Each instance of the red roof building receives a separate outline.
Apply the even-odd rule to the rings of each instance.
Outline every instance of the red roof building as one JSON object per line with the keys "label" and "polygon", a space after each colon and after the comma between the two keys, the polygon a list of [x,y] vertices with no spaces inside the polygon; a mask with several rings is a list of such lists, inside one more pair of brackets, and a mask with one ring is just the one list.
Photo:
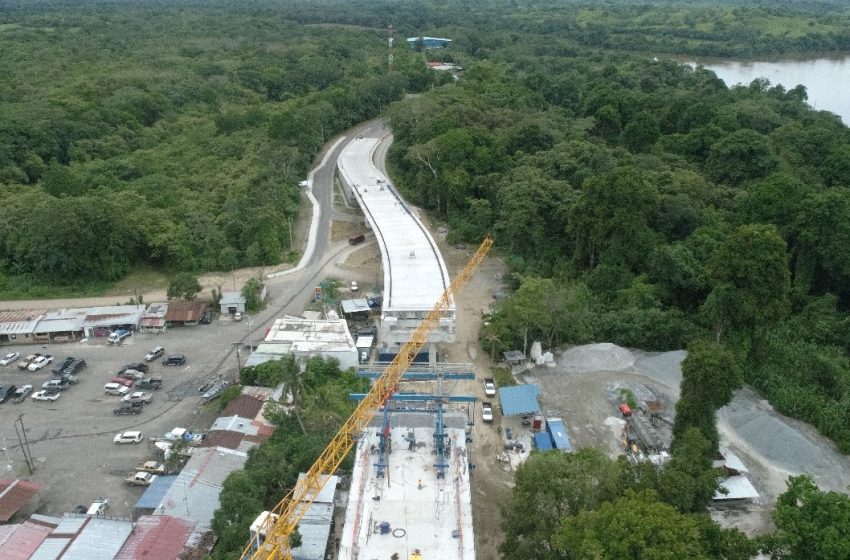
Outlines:
{"label": "red roof building", "polygon": [[13,480],[9,479],[0,480],[0,522],[6,522],[28,501],[36,494],[40,491],[43,486],[37,483],[18,479]]}
{"label": "red roof building", "polygon": [[142,516],[136,521],[133,532],[127,540],[115,558],[115,560],[138,560],[177,559],[187,542],[197,522],[165,515],[150,516]]}

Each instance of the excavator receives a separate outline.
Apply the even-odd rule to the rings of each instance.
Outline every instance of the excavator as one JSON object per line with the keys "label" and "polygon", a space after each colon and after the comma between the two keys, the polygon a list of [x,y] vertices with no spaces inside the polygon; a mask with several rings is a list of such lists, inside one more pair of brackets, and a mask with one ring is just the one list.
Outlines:
{"label": "excavator", "polygon": [[409,339],[380,377],[376,379],[370,390],[307,472],[303,480],[297,485],[270,511],[264,512],[256,519],[260,522],[254,537],[249,540],[241,556],[241,560],[292,560],[290,537],[295,532],[299,522],[316,499],[327,481],[337,470],[373,417],[397,389],[400,380],[439,323],[444,313],[450,309],[454,294],[459,292],[472,276],[493,245],[493,239],[488,236],[483,241],[471,259],[443,293],[435,305],[414,331]]}

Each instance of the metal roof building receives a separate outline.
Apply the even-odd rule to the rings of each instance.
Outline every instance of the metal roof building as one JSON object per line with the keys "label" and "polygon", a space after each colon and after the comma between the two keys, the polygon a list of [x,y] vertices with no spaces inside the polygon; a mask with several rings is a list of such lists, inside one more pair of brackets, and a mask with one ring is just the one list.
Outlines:
{"label": "metal roof building", "polygon": [[54,530],[43,542],[31,557],[32,560],[113,560],[132,531],[132,524],[129,520],[100,518],[87,516],[85,517],[64,517]]}
{"label": "metal roof building", "polygon": [[27,521],[21,524],[7,525],[0,525],[0,557],[4,560],[28,560],[41,545],[54,528],[45,524]]}
{"label": "metal roof building", "polygon": [[[299,523],[298,530],[301,535],[301,546],[292,550],[293,560],[324,560],[332,526],[335,493],[340,480],[339,476],[329,476],[324,486]],[[305,474],[300,473],[296,488],[302,484]]]}
{"label": "metal roof building", "polygon": [[136,330],[145,311],[145,305],[118,305],[114,306],[106,306],[86,308],[81,308],[78,311],[85,315],[84,326],[86,330],[98,327],[112,328],[117,327],[131,327]]}
{"label": "metal roof building", "polygon": [[500,402],[504,416],[511,416],[532,414],[540,411],[539,404],[537,398],[539,394],[539,387],[535,384],[527,384],[508,387],[501,387],[498,389]]}
{"label": "metal roof building", "polygon": [[34,482],[17,479],[5,479],[0,481],[0,522],[6,522],[22,507],[34,496],[42,489],[43,485]]}
{"label": "metal roof building", "polygon": [[195,522],[196,525],[189,543],[199,540],[202,535],[210,530],[210,525],[214,512],[219,506],[219,497],[223,482],[231,472],[242,469],[247,458],[246,453],[220,447],[214,448],[196,448],[188,461],[162,499],[154,514],[159,515],[168,515]]}
{"label": "metal roof building", "polygon": [[23,343],[30,342],[36,326],[38,322],[44,315],[44,311],[34,310],[21,310],[17,311],[12,311],[0,312],[0,343],[12,342]]}
{"label": "metal roof building", "polygon": [[357,365],[357,350],[353,339],[344,320],[311,320],[295,317],[285,317],[276,320],[274,324],[268,331],[264,340],[251,355],[246,362],[245,366],[256,365],[274,359],[278,359],[291,352],[301,359],[319,355],[328,358],[332,357],[338,360],[343,370]]}
{"label": "metal roof building", "polygon": [[178,558],[194,529],[195,523],[187,520],[165,515],[159,516],[146,515],[138,518],[134,526],[133,532],[115,558],[115,560],[172,560]]}
{"label": "metal roof building", "polygon": [[[388,345],[384,352],[396,352],[436,303],[451,282],[448,272],[436,242],[413,210],[404,201],[380,170],[374,165],[372,157],[381,140],[377,138],[359,138],[350,142],[341,153],[338,160],[338,174],[344,189],[358,202],[375,234],[381,252],[383,272],[382,340]],[[455,308],[453,303],[430,338],[431,342],[454,341]]]}
{"label": "metal roof building", "polygon": [[159,475],[146,489],[134,506],[137,513],[145,514],[152,513],[161,503],[171,486],[177,480],[177,475]]}

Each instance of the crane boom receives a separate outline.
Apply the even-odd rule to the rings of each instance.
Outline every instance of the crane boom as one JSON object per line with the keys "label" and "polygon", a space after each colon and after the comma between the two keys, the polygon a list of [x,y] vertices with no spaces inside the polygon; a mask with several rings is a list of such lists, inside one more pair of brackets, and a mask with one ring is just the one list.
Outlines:
{"label": "crane boom", "polygon": [[367,426],[374,415],[395,391],[402,376],[438,325],[444,314],[451,307],[453,294],[457,293],[468,281],[493,244],[493,239],[488,236],[483,241],[476,252],[464,268],[454,279],[425,318],[421,322],[384,372],[374,383],[370,390],[307,472],[303,480],[290,491],[265,518],[261,531],[266,535],[263,543],[249,542],[242,554],[242,560],[291,560],[290,537],[300,521],[319,494],[327,480],[339,467],[354,445],[357,437]]}

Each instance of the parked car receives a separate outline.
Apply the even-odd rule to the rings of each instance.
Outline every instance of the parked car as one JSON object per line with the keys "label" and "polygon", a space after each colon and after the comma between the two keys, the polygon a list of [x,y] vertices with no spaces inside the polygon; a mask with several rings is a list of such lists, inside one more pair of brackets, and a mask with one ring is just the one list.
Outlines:
{"label": "parked car", "polygon": [[32,400],[39,401],[56,401],[61,396],[61,392],[56,392],[48,390],[42,390],[37,392],[32,395]]}
{"label": "parked car", "polygon": [[138,443],[142,441],[143,437],[141,431],[126,431],[116,435],[113,440],[115,444]]}
{"label": "parked car", "polygon": [[482,420],[485,422],[492,422],[493,418],[493,412],[492,403],[488,402],[482,402]]}
{"label": "parked car", "polygon": [[167,359],[163,361],[163,365],[168,366],[181,366],[186,363],[186,359],[184,355],[180,354],[172,355],[167,358]]}
{"label": "parked car", "polygon": [[19,369],[26,370],[30,364],[36,359],[42,355],[35,352],[35,354],[31,354],[26,356],[22,358],[18,361],[17,366]]}
{"label": "parked car", "polygon": [[53,361],[53,355],[44,355],[36,358],[28,365],[27,369],[30,371],[37,371],[43,368]]}
{"label": "parked car", "polygon": [[240,312],[236,312],[233,316],[234,321],[240,322],[243,318],[243,314]]}
{"label": "parked car", "polygon": [[110,334],[107,339],[108,344],[118,344],[131,335],[129,331],[122,329],[118,329]]}
{"label": "parked car", "polygon": [[118,396],[123,396],[129,393],[129,389],[125,386],[121,384],[115,383],[108,383],[104,385],[104,390],[105,394],[109,395]]}
{"label": "parked car", "polygon": [[149,486],[153,481],[157,479],[157,475],[147,472],[140,471],[133,474],[125,480],[126,483],[135,486]]}
{"label": "parked car", "polygon": [[21,354],[17,352],[8,353],[1,358],[0,359],[0,366],[7,366],[13,363]]}
{"label": "parked car", "polygon": [[73,514],[86,514],[87,510],[87,507],[83,505],[78,505],[71,509],[70,513]]}
{"label": "parked car", "polygon": [[200,321],[201,324],[210,324],[212,319],[212,313],[210,310],[206,310],[203,315]]}
{"label": "parked car", "polygon": [[134,386],[138,389],[145,389],[158,390],[162,385],[162,379],[157,377],[157,378],[150,377],[138,380]]}
{"label": "parked car", "polygon": [[125,369],[120,372],[116,376],[126,379],[136,380],[140,379],[144,377],[144,373],[140,371],[133,369]]}
{"label": "parked car", "polygon": [[63,391],[67,390],[70,386],[70,382],[60,379],[53,379],[46,382],[42,385],[42,389],[48,390],[51,389],[58,389],[59,391]]}
{"label": "parked car", "polygon": [[109,382],[122,385],[128,388],[132,387],[134,383],[134,380],[130,379],[123,378],[118,376],[113,376]]}
{"label": "parked car", "polygon": [[15,391],[14,396],[13,403],[21,403],[32,393],[33,389],[32,385],[27,384],[20,387]]}
{"label": "parked car", "polygon": [[493,378],[485,378],[484,383],[484,392],[487,397],[494,397],[496,394],[496,386],[495,382]]}
{"label": "parked car", "polygon": [[58,379],[63,382],[70,384],[68,385],[73,385],[77,384],[79,378],[75,375],[69,374],[65,374],[61,375]]}
{"label": "parked car", "polygon": [[353,280],[350,283],[350,290],[351,292],[355,292],[359,291],[359,287],[357,281]]}
{"label": "parked car", "polygon": [[96,498],[89,507],[86,511],[86,515],[93,515],[97,516],[104,515],[107,508],[109,502],[107,498]]}
{"label": "parked car", "polygon": [[156,360],[164,355],[164,348],[160,346],[154,348],[150,351],[144,357],[145,361],[150,362]]}
{"label": "parked car", "polygon": [[65,367],[75,361],[75,358],[69,356],[62,361],[58,363],[53,367],[52,372],[53,375],[57,376],[62,374]]}
{"label": "parked car", "polygon": [[128,394],[122,397],[121,401],[127,403],[136,403],[147,404],[151,402],[152,398],[152,393],[146,392],[137,391],[130,394]]}
{"label": "parked car", "polygon": [[126,364],[119,369],[119,373],[125,370],[129,370],[130,369],[138,371],[145,373],[149,370],[149,366],[144,363],[141,362],[137,363]]}
{"label": "parked car", "polygon": [[63,375],[70,374],[75,375],[87,367],[86,361],[82,359],[76,359],[65,366],[61,373]]}
{"label": "parked car", "polygon": [[158,475],[162,475],[166,474],[166,468],[164,464],[153,461],[148,461],[141,463],[137,464],[136,471],[147,472]]}
{"label": "parked car", "polygon": [[128,402],[121,402],[117,408],[113,409],[113,413],[116,415],[134,415],[139,413],[143,411],[143,407],[142,403]]}
{"label": "parked car", "polygon": [[15,385],[12,384],[8,385],[0,385],[0,403],[4,402],[13,395],[14,395],[17,388]]}

